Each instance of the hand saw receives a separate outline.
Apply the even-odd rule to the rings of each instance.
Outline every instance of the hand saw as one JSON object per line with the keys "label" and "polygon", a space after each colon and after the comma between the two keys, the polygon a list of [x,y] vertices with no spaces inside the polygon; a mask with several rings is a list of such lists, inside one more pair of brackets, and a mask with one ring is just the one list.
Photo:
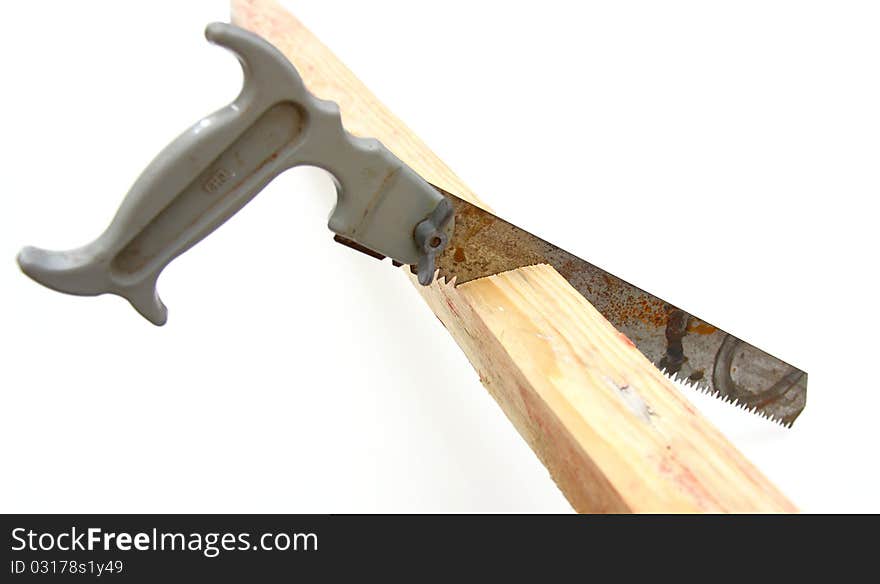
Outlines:
{"label": "hand saw", "polygon": [[807,374],[703,320],[425,181],[377,140],[352,136],[344,130],[337,105],[309,94],[294,66],[276,49],[258,36],[229,24],[213,23],[206,28],[207,39],[236,53],[244,70],[244,87],[233,103],[196,123],[158,154],[133,185],[107,230],[89,245],[63,252],[26,247],[17,256],[21,270],[39,283],[62,292],[79,295],[116,294],[123,297],[152,324],[163,325],[168,313],[156,291],[156,282],[164,267],[240,210],[277,175],[292,166],[309,165],[326,169],[334,178],[339,196],[327,224],[338,242],[379,259],[390,257],[395,266],[409,265],[422,285],[431,285],[436,278],[452,286],[528,265],[549,263],[660,369],[709,393],[790,427],[805,406]]}

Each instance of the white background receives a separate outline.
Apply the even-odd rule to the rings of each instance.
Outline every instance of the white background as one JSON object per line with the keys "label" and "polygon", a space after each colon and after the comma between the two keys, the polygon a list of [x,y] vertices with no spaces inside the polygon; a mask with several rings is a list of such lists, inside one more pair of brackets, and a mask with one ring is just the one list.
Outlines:
{"label": "white background", "polygon": [[[194,121],[232,100],[242,80],[236,60],[201,37],[206,22],[228,19],[226,2],[19,2],[5,13],[2,122],[3,206],[0,219],[0,282],[5,310],[0,339],[0,512],[172,512],[569,511],[569,507],[544,469],[480,384],[464,356],[401,274],[332,242],[325,223],[335,195],[329,179],[316,170],[294,170],[277,180],[238,216],[165,270],[158,287],[171,312],[165,328],[152,327],[118,297],[69,297],[41,288],[19,273],[13,258],[23,244],[64,250],[88,242],[103,230],[138,173],[167,142]],[[482,2],[459,0],[440,2],[296,0],[285,3],[502,216],[805,369],[810,375],[808,407],[790,432],[688,390],[689,397],[805,511],[878,511],[878,412],[877,196],[880,191],[880,10],[874,2]]]}

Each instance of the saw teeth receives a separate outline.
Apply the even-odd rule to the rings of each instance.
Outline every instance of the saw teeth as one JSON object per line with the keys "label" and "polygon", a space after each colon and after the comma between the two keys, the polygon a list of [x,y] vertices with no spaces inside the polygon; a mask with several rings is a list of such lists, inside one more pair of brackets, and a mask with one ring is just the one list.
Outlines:
{"label": "saw teeth", "polygon": [[783,421],[783,420],[767,412],[745,402],[740,402],[738,398],[733,398],[714,390],[701,380],[695,381],[683,376],[678,372],[672,373],[664,368],[659,370],[669,380],[688,389],[697,391],[703,394],[711,396],[735,407],[741,410],[760,417],[785,428],[792,428],[792,423]]}
{"label": "saw teeth", "polygon": [[457,277],[458,276],[454,275],[450,277],[445,274],[439,267],[435,273],[434,279],[441,285],[456,287],[457,283]]}

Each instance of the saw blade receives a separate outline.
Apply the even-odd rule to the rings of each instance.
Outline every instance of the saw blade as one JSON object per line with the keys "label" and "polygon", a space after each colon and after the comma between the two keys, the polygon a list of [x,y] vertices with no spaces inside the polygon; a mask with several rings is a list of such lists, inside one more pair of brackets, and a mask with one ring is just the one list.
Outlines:
{"label": "saw blade", "polygon": [[787,426],[791,425],[805,407],[807,374],[709,323],[515,226],[482,209],[438,188],[454,205],[454,229],[447,247],[436,259],[438,277],[457,285],[517,268],[542,263],[551,265],[654,364],[672,378],[696,386],[703,391]]}

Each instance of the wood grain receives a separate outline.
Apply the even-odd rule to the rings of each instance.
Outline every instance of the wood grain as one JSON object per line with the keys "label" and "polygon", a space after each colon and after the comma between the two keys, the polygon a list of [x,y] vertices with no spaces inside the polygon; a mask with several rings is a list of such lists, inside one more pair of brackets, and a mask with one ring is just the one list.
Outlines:
{"label": "wood grain", "polygon": [[[550,266],[537,264],[454,287],[438,284],[416,288],[468,356],[482,382],[549,471],[555,481],[577,512],[795,512],[796,508],[682,396],[678,390],[644,356]],[[299,21],[271,0],[233,0],[233,22],[263,36],[288,56],[315,95],[338,102],[346,129],[358,135],[375,137],[427,180],[475,204],[487,207],[424,143],[398,119]]]}

